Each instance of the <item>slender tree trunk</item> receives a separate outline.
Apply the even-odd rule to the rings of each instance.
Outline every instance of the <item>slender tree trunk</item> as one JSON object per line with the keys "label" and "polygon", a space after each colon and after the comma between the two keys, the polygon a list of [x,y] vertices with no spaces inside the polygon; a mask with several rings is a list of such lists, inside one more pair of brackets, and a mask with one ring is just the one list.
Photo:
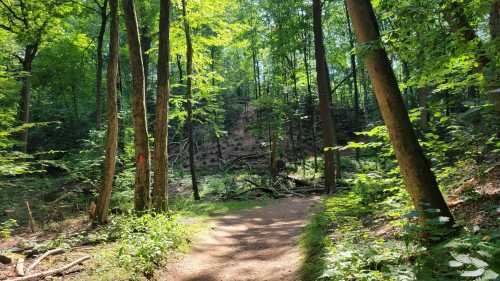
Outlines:
{"label": "slender tree trunk", "polygon": [[170,49],[170,39],[169,41],[170,23],[169,17],[170,11],[170,0],[161,0],[160,4],[159,41],[158,67],[157,72],[158,79],[156,105],[155,140],[155,159],[154,182],[152,197],[153,207],[159,211],[163,211],[167,209],[168,189],[167,191],[168,179],[168,157],[167,153],[168,145],[168,115],[169,87],[170,69],[169,65]]}
{"label": "slender tree trunk", "polygon": [[187,101],[186,105],[187,115],[186,125],[188,137],[189,147],[189,159],[194,199],[196,200],[200,200],[196,173],[196,169],[194,155],[193,123],[193,119],[192,104],[193,100],[192,93],[192,86],[193,64],[193,48],[192,43],[191,32],[187,15],[187,0],[182,0],[182,9],[184,26],[184,30],[186,38],[186,54],[187,68],[186,89],[186,95]]}
{"label": "slender tree trunk", "polygon": [[324,153],[324,159],[325,165],[324,169],[325,183],[327,189],[329,193],[335,192],[336,188],[335,164],[334,147],[336,146],[335,141],[335,125],[330,106],[330,101],[329,96],[331,92],[331,88],[329,78],[329,73],[326,60],[324,43],[321,16],[322,18],[321,4],[321,0],[313,0],[313,18],[314,28],[315,50],[318,90],[320,105],[320,115],[323,133]]}
{"label": "slender tree trunk", "polygon": [[98,7],[100,11],[101,22],[99,31],[97,39],[97,54],[96,77],[96,129],[99,130],[101,129],[102,109],[102,87],[103,63],[104,59],[103,58],[103,46],[104,36],[106,31],[106,27],[108,18],[107,11],[108,0],[104,0],[103,5]]}
{"label": "slender tree trunk", "polygon": [[[351,65],[352,79],[354,94],[354,121],[355,125],[354,128],[355,131],[359,130],[361,126],[360,109],[358,80],[357,69],[356,56],[354,52],[354,40],[352,32],[351,21],[347,9],[347,5],[344,1],[347,24],[347,28],[349,36],[349,41],[351,50],[350,59]],[[355,149],[355,155],[356,159],[359,163],[360,153],[359,149]]]}
{"label": "slender tree trunk", "polygon": [[417,91],[418,95],[418,99],[420,110],[420,126],[422,130],[426,130],[428,128],[429,116],[429,111],[427,105],[427,99],[430,91],[429,87],[422,87],[424,88],[419,88]]}
{"label": "slender tree trunk", "polygon": [[[222,151],[220,143],[220,137],[219,132],[215,131],[214,129],[214,134],[216,142],[217,150],[217,154],[219,165],[219,167],[222,167],[223,162],[222,164],[223,158]],[[211,47],[211,57],[212,61],[211,66],[211,71],[214,75],[215,73],[215,47]],[[215,124],[217,125],[218,121],[218,114],[216,110],[214,110],[213,116]],[[212,87],[215,89],[216,83],[215,75],[211,80]]]}
{"label": "slender tree trunk", "polygon": [[136,167],[135,180],[135,199],[134,197],[135,209],[138,211],[143,211],[149,208],[150,196],[149,185],[150,187],[150,156],[148,140],[148,133],[146,117],[145,92],[145,81],[141,49],[138,26],[135,8],[133,0],[122,0],[122,4],[124,12],[127,35],[127,39],[129,47],[129,56],[132,73],[132,80],[133,102],[132,106],[134,129],[134,139]]}
{"label": "slender tree trunk", "polygon": [[304,37],[305,37],[303,51],[304,63],[306,75],[307,88],[308,94],[307,102],[308,112],[310,116],[310,125],[312,129],[312,145],[314,161],[314,169],[316,173],[318,169],[317,155],[316,136],[316,113],[315,109],[313,93],[311,83],[308,55],[308,51],[309,39],[308,33],[306,33]]}
{"label": "slender tree trunk", "polygon": [[277,148],[277,142],[276,144],[277,136],[275,130],[274,131],[271,127],[270,121],[268,124],[268,136],[270,144],[270,164],[271,178],[273,181],[278,177],[279,173],[278,169]]}
{"label": "slender tree trunk", "polygon": [[103,224],[107,222],[107,212],[110,200],[115,172],[116,161],[118,141],[118,116],[117,93],[118,62],[119,56],[119,27],[118,4],[118,0],[110,0],[111,17],[110,30],[109,57],[109,61],[107,73],[107,117],[108,121],[106,144],[106,156],[104,164],[104,171],[103,184],[100,191],[96,209],[97,219],[98,223]]}
{"label": "slender tree trunk", "polygon": [[[406,187],[413,201],[415,208],[423,214],[425,218],[435,218],[436,214],[427,210],[431,209],[437,209],[441,211],[436,215],[450,218],[447,226],[453,226],[453,217],[438,187],[435,177],[430,168],[430,164],[425,157],[416,137],[401,95],[391,64],[383,47],[375,45],[365,54],[364,61],[369,73],[382,116],[388,129],[390,138],[397,158]],[[373,9],[369,0],[347,0],[348,10],[351,17],[358,41],[362,44],[374,44],[373,42],[380,42],[380,36],[377,22]]]}
{"label": "slender tree trunk", "polygon": [[125,129],[125,119],[123,115],[123,107],[125,98],[123,89],[123,85],[121,67],[120,59],[119,57],[118,66],[118,84],[119,94],[117,97],[117,101],[119,113],[118,115],[119,119],[119,129],[118,148],[119,152],[123,153],[125,150],[125,136],[126,138]]}
{"label": "slender tree trunk", "polygon": [[[31,121],[30,110],[31,99],[32,83],[31,77],[32,73],[32,62],[34,57],[33,48],[29,46],[25,49],[25,55],[24,60],[22,64],[25,74],[22,78],[21,98],[20,103],[20,120],[23,125],[28,123]],[[29,129],[25,128],[21,133],[21,149],[24,153],[28,152],[29,142]]]}
{"label": "slender tree trunk", "polygon": [[500,0],[496,0],[492,3],[491,7],[489,23],[490,29],[490,33],[492,40],[497,40],[500,36]]}

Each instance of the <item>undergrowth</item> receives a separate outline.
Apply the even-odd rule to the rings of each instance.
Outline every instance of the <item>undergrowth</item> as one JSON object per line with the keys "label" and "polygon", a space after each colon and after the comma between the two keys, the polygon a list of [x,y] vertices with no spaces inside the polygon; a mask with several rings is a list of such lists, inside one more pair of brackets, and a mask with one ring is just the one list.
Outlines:
{"label": "undergrowth", "polygon": [[[422,146],[433,165],[433,170],[444,194],[452,193],[459,199],[452,210],[457,220],[457,233],[443,237],[443,233],[433,233],[419,225],[408,195],[405,190],[386,128],[382,126],[372,126],[369,131],[360,133],[364,137],[364,142],[348,144],[344,149],[360,149],[362,160],[357,162],[345,156],[343,162],[351,162],[352,170],[344,175],[343,182],[349,185],[349,190],[322,199],[323,210],[312,218],[300,240],[305,253],[305,259],[302,274],[304,280],[355,281],[397,281],[416,280],[433,281],[500,280],[500,240],[498,195],[479,194],[475,187],[493,171],[498,169],[499,152],[500,144],[491,110],[484,107],[472,107],[465,113],[449,117],[436,112],[430,122],[427,130],[419,135]],[[482,127],[466,125],[472,113],[478,115],[487,126]],[[431,234],[430,238],[439,236],[440,241],[422,242],[422,233]],[[480,212],[484,221],[472,221],[473,212]],[[412,121],[418,120],[418,112],[412,112]],[[493,175],[492,186],[498,184]]]}

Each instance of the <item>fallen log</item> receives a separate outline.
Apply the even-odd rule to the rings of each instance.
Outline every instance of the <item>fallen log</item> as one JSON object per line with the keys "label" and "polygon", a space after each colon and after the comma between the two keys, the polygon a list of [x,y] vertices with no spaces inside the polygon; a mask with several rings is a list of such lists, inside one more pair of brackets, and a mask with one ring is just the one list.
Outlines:
{"label": "fallen log", "polygon": [[60,254],[60,253],[64,253],[64,250],[60,248],[58,248],[46,252],[39,257],[26,269],[25,274],[29,274],[29,272],[35,268],[42,260],[51,255]]}
{"label": "fallen log", "polygon": [[277,199],[282,197],[284,196],[280,196],[280,194],[275,190],[270,188],[264,187],[254,187],[254,188],[247,190],[246,190],[235,195],[236,198],[240,197],[251,192],[260,191],[265,192],[263,193],[269,194],[272,198]]}
{"label": "fallen log", "polygon": [[54,269],[41,272],[21,277],[17,277],[12,279],[8,279],[5,281],[26,281],[35,280],[54,275],[62,273],[67,270],[91,258],[89,257],[91,256],[84,256],[70,263],[59,268]]}
{"label": "fallen log", "polygon": [[311,182],[305,181],[307,180],[299,179],[294,177],[288,176],[286,176],[285,179],[292,182],[297,186],[314,186],[315,184]]}

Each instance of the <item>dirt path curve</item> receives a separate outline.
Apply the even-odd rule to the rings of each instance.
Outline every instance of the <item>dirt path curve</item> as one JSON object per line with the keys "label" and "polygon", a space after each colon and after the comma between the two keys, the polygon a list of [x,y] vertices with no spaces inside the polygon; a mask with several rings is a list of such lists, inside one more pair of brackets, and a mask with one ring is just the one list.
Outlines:
{"label": "dirt path curve", "polygon": [[301,263],[301,253],[297,243],[302,229],[312,211],[312,206],[319,200],[318,196],[311,198],[289,198],[273,201],[263,208],[253,209],[227,215],[216,220],[213,230],[195,239],[192,251],[177,263],[170,264],[160,280],[171,281],[299,281],[298,273]]}

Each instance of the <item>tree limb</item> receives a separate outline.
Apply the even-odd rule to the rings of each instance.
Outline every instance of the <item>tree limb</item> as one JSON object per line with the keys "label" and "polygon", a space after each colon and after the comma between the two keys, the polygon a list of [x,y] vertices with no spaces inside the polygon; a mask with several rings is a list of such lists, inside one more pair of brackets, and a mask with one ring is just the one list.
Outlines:
{"label": "tree limb", "polygon": [[7,279],[6,281],[23,281],[36,280],[40,279],[44,277],[55,275],[65,271],[91,258],[89,257],[91,256],[84,256],[66,265],[59,268],[54,269],[45,271],[30,275],[11,279]]}

